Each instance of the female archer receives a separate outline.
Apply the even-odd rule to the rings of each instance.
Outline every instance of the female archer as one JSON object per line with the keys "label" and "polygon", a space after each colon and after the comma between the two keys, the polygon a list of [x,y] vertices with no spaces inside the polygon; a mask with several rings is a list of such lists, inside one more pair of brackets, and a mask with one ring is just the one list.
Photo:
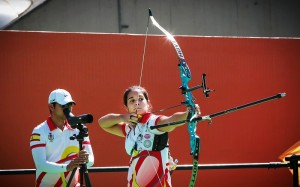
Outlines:
{"label": "female archer", "polygon": [[[156,115],[151,113],[151,106],[148,93],[143,87],[137,86],[132,86],[125,90],[123,97],[124,104],[127,110],[128,114],[108,114],[100,118],[98,122],[101,128],[107,132],[121,137],[125,137],[125,148],[127,153],[131,156],[129,169],[128,172],[128,186],[157,186],[170,187],[171,185],[170,171],[176,167],[169,153],[168,138],[168,132],[173,131],[176,127],[184,125],[184,123],[171,126],[162,127],[157,129],[150,129],[151,126],[154,126],[187,119],[189,113],[189,109],[185,112],[177,112],[170,116]],[[200,115],[200,110],[198,105],[196,105],[194,113],[198,116]]]}

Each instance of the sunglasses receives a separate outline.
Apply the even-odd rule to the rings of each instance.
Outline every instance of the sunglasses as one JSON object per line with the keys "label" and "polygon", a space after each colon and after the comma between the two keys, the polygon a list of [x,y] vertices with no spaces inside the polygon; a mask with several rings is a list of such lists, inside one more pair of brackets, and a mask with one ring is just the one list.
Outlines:
{"label": "sunglasses", "polygon": [[61,105],[59,104],[61,107],[63,109],[72,107],[73,103],[68,103],[64,105]]}

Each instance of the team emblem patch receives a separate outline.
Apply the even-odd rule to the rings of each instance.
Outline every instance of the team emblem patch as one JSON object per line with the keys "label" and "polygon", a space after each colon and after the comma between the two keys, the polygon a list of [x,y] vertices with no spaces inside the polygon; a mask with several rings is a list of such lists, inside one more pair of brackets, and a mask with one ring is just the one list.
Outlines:
{"label": "team emblem patch", "polygon": [[148,139],[152,136],[149,134],[145,134],[144,137],[146,139]]}
{"label": "team emblem patch", "polygon": [[144,143],[143,143],[145,148],[150,148],[152,146],[152,142],[149,140],[145,140]]}
{"label": "team emblem patch", "polygon": [[48,140],[49,138],[50,142],[53,142],[54,138],[54,135],[52,135],[51,131],[48,136]]}

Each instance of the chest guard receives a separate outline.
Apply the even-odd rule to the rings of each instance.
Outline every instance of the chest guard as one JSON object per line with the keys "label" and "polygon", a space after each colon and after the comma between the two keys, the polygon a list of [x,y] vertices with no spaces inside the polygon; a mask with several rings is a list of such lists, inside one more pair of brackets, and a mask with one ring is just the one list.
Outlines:
{"label": "chest guard", "polygon": [[162,150],[166,147],[168,147],[168,133],[166,132],[163,134],[159,135],[155,135],[153,144],[152,151],[160,151]]}

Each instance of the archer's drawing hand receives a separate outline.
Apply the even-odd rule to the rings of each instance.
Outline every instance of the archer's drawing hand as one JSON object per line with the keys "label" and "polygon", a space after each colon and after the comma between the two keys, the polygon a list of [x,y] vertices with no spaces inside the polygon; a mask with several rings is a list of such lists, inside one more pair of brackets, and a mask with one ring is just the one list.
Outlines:
{"label": "archer's drawing hand", "polygon": [[130,113],[132,114],[125,114],[124,117],[124,122],[130,124],[134,126],[138,123],[138,115],[134,113]]}

